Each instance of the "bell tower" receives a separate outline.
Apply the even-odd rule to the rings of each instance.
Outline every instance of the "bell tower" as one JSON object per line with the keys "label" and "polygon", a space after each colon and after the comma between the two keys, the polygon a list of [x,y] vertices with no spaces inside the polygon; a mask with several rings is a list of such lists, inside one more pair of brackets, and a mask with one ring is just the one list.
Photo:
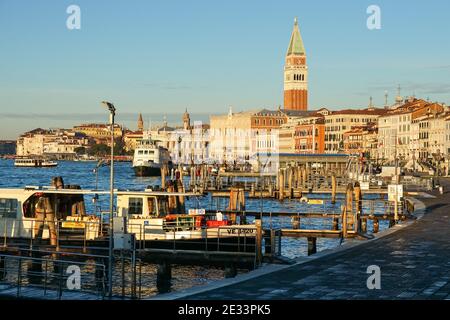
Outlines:
{"label": "bell tower", "polygon": [[144,129],[144,125],[143,121],[142,114],[139,114],[139,116],[137,124],[138,131],[143,131]]}
{"label": "bell tower", "polygon": [[183,115],[183,126],[184,130],[189,130],[191,128],[190,121],[190,116],[187,110],[187,109],[186,107],[185,113]]}
{"label": "bell tower", "polygon": [[302,38],[299,30],[297,18],[295,18],[294,25],[286,57],[284,71],[284,109],[289,110],[308,110],[308,68],[306,62],[306,55]]}

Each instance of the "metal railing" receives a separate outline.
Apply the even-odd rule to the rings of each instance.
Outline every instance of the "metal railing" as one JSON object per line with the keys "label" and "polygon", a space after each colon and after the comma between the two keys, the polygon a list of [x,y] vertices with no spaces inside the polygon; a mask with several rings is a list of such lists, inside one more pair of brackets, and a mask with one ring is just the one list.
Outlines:
{"label": "metal railing", "polygon": [[158,225],[136,225],[131,223],[127,225],[131,232],[136,234],[137,249],[149,249],[149,241],[156,241],[160,244],[159,247],[175,250],[185,250],[190,247],[193,250],[216,251],[254,252],[255,248],[254,240],[257,232],[257,228],[253,226],[243,225],[230,225],[213,227],[197,226],[191,223],[187,223],[183,225],[173,225],[167,224],[161,229],[163,233],[159,234],[153,233],[155,229],[162,226]]}
{"label": "metal railing", "polygon": [[[42,296],[55,299],[61,299],[65,297],[73,300],[78,295],[90,295],[94,297],[103,299],[106,292],[106,268],[105,264],[89,261],[81,262],[81,261],[34,257],[26,256],[17,256],[4,254],[0,254],[0,284],[5,285],[9,285],[16,289],[15,296],[19,297],[38,298],[42,299]],[[26,287],[26,293],[23,292]]]}
{"label": "metal railing", "polygon": [[[346,204],[346,200],[343,198],[337,198],[334,204],[329,200],[312,198],[308,198],[304,201],[297,199],[293,199],[291,200],[287,199],[284,201],[290,201],[298,203],[301,203],[301,207],[291,211],[275,211],[271,213],[274,216],[313,215],[311,214],[326,215],[340,215],[342,211],[342,206]],[[395,215],[395,208],[394,203],[395,202],[381,199],[366,199],[360,200],[362,207],[362,214],[372,216],[378,215],[383,216]],[[248,216],[260,216],[263,211],[264,216],[268,213],[262,210],[256,211],[252,211],[248,210],[244,211],[232,210],[222,210],[216,209],[224,214],[230,214],[234,213],[239,215],[244,213]],[[399,203],[398,207],[401,213],[405,205]],[[309,200],[319,200],[313,204],[309,203]],[[207,213],[214,212],[214,208],[207,211]],[[356,207],[356,201],[354,201],[353,207]]]}
{"label": "metal railing", "polygon": [[[99,298],[104,299],[109,285],[107,269],[109,257],[100,255],[86,254],[71,252],[60,252],[41,250],[21,250],[22,255],[17,256],[4,254],[0,254],[0,284],[16,288],[16,296],[21,297],[23,292],[22,288],[26,288],[28,293],[24,297],[43,296],[49,299],[61,299],[64,295],[70,299],[83,298],[87,293],[89,298]],[[142,294],[142,261],[132,255],[127,255],[125,251],[115,252],[114,259],[112,284],[114,298],[123,298],[140,299]],[[70,286],[69,282],[73,280],[73,276],[78,277],[80,288]]]}
{"label": "metal railing", "polygon": [[[1,219],[0,224],[4,224],[0,229],[0,235],[3,247],[7,247],[13,244],[19,244],[17,240],[20,240],[20,247],[26,246],[30,249],[37,245],[41,246],[45,245],[42,241],[49,242],[48,246],[52,246],[58,248],[70,248],[66,245],[61,245],[61,241],[69,240],[78,242],[77,248],[82,248],[83,252],[86,252],[87,248],[93,246],[88,246],[89,241],[94,241],[100,246],[102,246],[101,241],[106,242],[107,240],[102,240],[101,236],[107,229],[108,224],[103,223],[100,221],[78,221],[56,220],[39,220],[27,218],[23,219]],[[50,240],[52,235],[51,234],[50,226],[54,226],[54,231],[56,235],[56,243],[52,245]],[[73,227],[69,227],[72,223]]]}

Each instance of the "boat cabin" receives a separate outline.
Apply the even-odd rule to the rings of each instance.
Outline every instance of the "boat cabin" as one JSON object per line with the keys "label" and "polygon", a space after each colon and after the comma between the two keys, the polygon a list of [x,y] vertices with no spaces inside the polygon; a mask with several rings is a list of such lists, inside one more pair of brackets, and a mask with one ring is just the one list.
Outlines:
{"label": "boat cabin", "polygon": [[[45,239],[49,237],[49,223],[42,223],[44,219],[48,222],[53,221],[58,224],[55,228],[66,229],[84,229],[88,227],[89,231],[86,235],[88,239],[94,238],[98,237],[100,219],[93,215],[87,215],[85,207],[84,194],[79,190],[72,190],[40,189],[34,188],[16,189],[2,189],[0,192],[0,237],[17,238],[32,238],[41,237]],[[39,205],[41,198],[47,201],[42,201],[45,205]],[[39,222],[41,222],[43,230],[38,229]]]}

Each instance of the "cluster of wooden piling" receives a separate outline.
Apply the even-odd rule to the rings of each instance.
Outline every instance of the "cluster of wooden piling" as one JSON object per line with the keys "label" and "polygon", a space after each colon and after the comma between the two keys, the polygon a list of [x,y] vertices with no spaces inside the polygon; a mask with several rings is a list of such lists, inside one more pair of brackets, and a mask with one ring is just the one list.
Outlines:
{"label": "cluster of wooden piling", "polygon": [[318,168],[313,171],[311,167],[307,165],[298,165],[288,166],[285,168],[280,168],[277,175],[276,186],[276,190],[274,194],[271,192],[269,196],[277,198],[280,200],[296,198],[302,198],[303,194],[312,191],[312,190],[331,189],[332,198],[332,202],[335,202],[337,190],[338,186],[343,186],[348,180],[345,175],[339,176],[337,172],[327,171],[325,167]]}
{"label": "cluster of wooden piling", "polygon": [[[169,175],[169,169],[167,165],[164,165],[161,169],[161,186],[162,190],[172,193],[185,193],[185,188],[183,182],[183,171],[180,167],[175,170],[171,170],[170,179],[166,180]],[[168,208],[169,212],[178,214],[185,213],[185,198],[183,195],[173,196],[169,196],[168,203]]]}

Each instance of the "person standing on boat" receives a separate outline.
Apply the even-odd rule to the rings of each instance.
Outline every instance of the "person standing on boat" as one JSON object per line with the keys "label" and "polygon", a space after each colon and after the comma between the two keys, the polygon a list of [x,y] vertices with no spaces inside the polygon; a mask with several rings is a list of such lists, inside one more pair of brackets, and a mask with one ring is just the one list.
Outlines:
{"label": "person standing on boat", "polygon": [[42,238],[44,223],[46,223],[48,227],[49,231],[50,240],[50,244],[56,246],[57,243],[56,238],[55,217],[55,213],[53,209],[49,198],[45,196],[41,196],[38,201],[35,207],[36,218],[36,222],[34,226],[34,232],[35,236]]}

